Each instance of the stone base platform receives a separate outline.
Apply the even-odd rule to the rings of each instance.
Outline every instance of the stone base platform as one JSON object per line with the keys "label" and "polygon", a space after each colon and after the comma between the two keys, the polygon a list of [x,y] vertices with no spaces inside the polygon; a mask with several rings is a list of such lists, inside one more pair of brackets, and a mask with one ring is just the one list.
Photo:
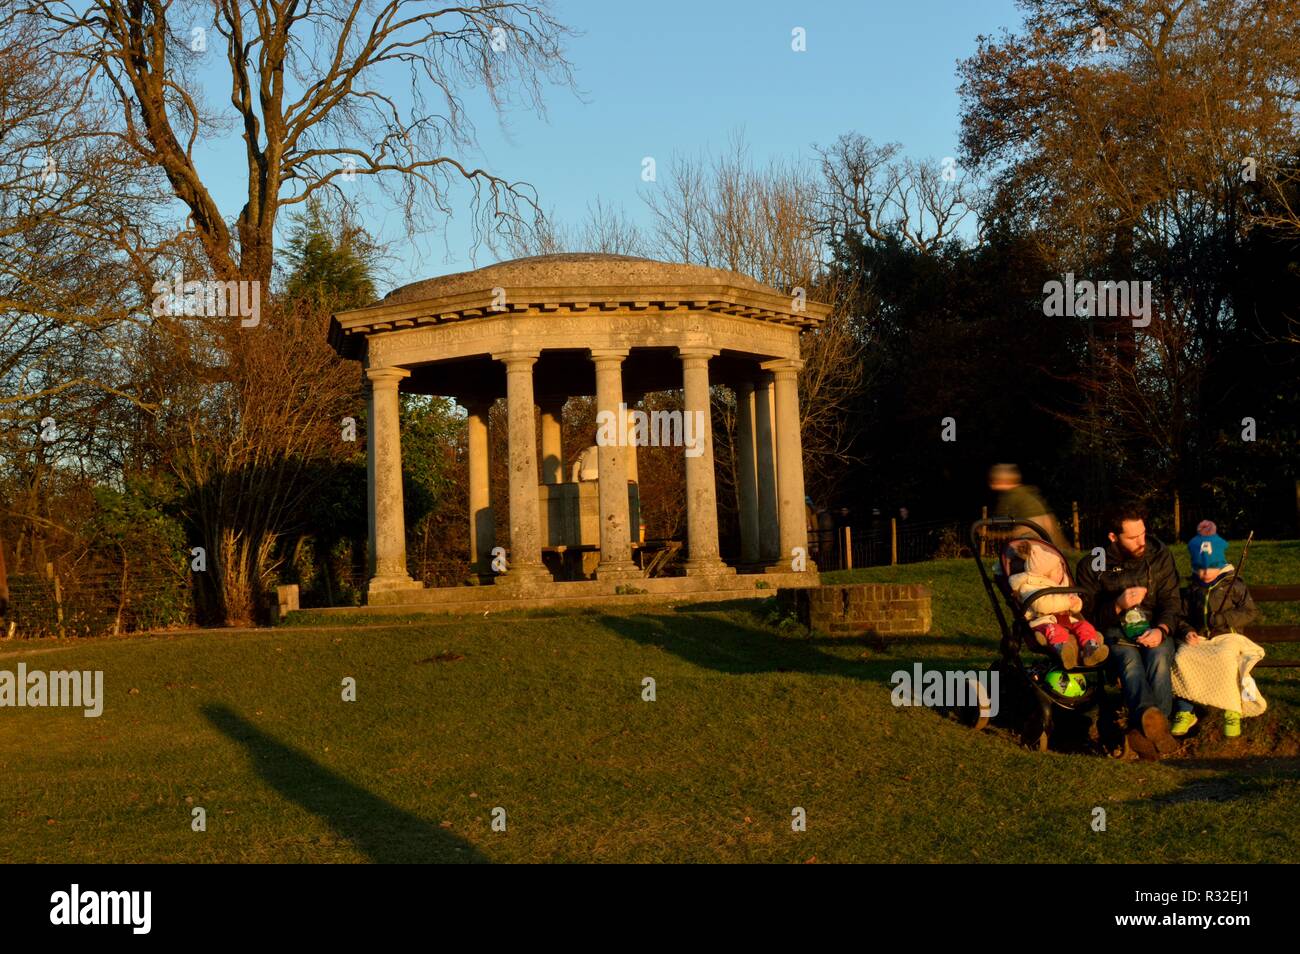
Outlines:
{"label": "stone base platform", "polygon": [[778,587],[784,589],[819,586],[818,574],[789,572],[656,578],[627,581],[604,581],[544,582],[516,588],[509,585],[503,577],[498,584],[486,586],[463,586],[396,591],[372,594],[380,601],[364,606],[300,610],[304,612],[346,616],[401,615],[416,613],[445,614],[470,614],[551,608],[586,608],[665,605],[765,598],[776,595]]}

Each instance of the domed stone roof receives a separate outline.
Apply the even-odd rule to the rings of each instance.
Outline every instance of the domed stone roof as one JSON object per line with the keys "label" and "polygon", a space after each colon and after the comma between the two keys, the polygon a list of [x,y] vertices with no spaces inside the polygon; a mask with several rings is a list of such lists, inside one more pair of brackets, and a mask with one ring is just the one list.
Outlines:
{"label": "domed stone roof", "polygon": [[455,322],[523,319],[535,315],[608,315],[635,320],[651,315],[727,315],[804,329],[814,327],[829,314],[830,306],[807,299],[800,291],[775,289],[737,272],[694,265],[667,263],[639,257],[592,253],[567,253],[522,258],[400,286],[374,304],[336,313],[330,323],[329,340],[341,355],[357,359],[364,351],[364,339],[370,335],[423,326],[439,326]]}
{"label": "domed stone roof", "polygon": [[471,270],[414,282],[394,289],[382,300],[384,304],[397,304],[452,296],[493,287],[564,288],[575,286],[593,288],[639,286],[662,287],[666,286],[725,287],[780,294],[786,292],[765,286],[748,276],[735,272],[695,265],[667,263],[645,258],[621,255],[583,252],[543,255],[515,259]]}

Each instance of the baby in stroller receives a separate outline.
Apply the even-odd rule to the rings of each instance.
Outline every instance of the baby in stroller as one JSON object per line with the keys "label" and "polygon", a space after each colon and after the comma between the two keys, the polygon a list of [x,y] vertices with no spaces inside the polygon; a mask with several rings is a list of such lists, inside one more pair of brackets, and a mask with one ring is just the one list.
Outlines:
{"label": "baby in stroller", "polygon": [[1047,588],[1073,586],[1063,558],[1055,548],[1035,540],[1016,540],[1010,544],[1008,585],[1040,645],[1045,646],[1058,656],[1066,669],[1074,669],[1081,663],[1088,668],[1100,665],[1108,657],[1108,648],[1094,627],[1078,615],[1083,609],[1079,594],[1046,594],[1034,600],[1034,593]]}

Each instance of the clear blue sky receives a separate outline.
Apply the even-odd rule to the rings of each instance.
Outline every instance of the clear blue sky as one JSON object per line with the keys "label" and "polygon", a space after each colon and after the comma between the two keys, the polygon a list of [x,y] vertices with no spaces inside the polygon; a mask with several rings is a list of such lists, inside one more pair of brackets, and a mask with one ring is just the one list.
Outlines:
{"label": "clear blue sky", "polygon": [[[488,109],[475,110],[481,154],[466,157],[507,178],[528,180],[539,189],[541,205],[563,221],[578,222],[598,195],[643,221],[641,159],[654,155],[662,176],[673,153],[696,154],[722,148],[730,132],[742,128],[754,159],[809,157],[813,143],[824,144],[853,129],[879,142],[900,141],[908,154],[939,158],[955,154],[958,117],[956,62],[974,51],[976,37],[1020,24],[1013,0],[860,0],[856,2],[776,2],[772,0],[660,0],[649,4],[624,0],[555,0],[559,20],[582,32],[567,47],[582,98],[560,87],[548,90],[546,119],[524,112],[507,115],[504,127]],[[466,214],[446,224],[446,234],[423,236],[389,267],[396,283],[491,263],[495,256],[484,248],[472,262]],[[236,215],[242,201],[241,163],[232,163],[230,141],[209,144],[200,158],[227,215]],[[376,197],[364,224],[386,241],[401,237],[400,217],[383,215],[382,197]],[[791,30],[806,29],[807,52],[791,51]],[[211,101],[220,102],[221,87],[210,90]]]}

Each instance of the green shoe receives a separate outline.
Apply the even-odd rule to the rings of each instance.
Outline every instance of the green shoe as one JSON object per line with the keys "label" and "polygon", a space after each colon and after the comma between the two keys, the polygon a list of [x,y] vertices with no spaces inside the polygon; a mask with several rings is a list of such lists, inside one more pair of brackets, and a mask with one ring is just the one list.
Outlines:
{"label": "green shoe", "polygon": [[1179,711],[1175,715],[1171,728],[1171,734],[1177,737],[1182,737],[1199,721],[1193,711]]}
{"label": "green shoe", "polygon": [[1241,713],[1233,711],[1224,711],[1224,736],[1228,738],[1235,738],[1240,736],[1241,732]]}

